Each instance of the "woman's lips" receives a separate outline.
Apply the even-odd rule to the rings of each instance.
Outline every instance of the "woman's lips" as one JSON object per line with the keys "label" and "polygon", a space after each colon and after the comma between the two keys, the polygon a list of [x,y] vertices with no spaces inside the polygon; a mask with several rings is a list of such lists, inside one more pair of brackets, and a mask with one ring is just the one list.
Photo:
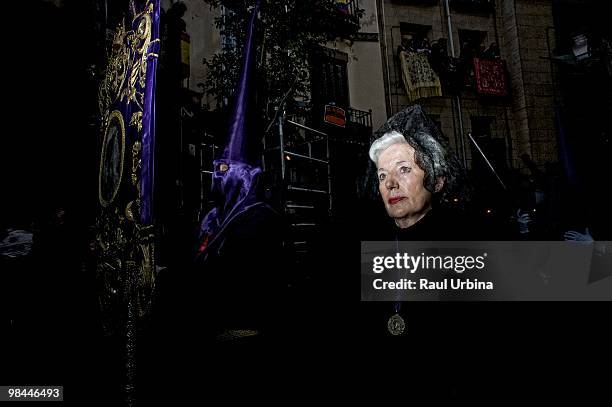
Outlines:
{"label": "woman's lips", "polygon": [[401,201],[407,198],[403,197],[395,197],[393,198],[389,198],[388,201],[389,204],[392,205],[396,204]]}

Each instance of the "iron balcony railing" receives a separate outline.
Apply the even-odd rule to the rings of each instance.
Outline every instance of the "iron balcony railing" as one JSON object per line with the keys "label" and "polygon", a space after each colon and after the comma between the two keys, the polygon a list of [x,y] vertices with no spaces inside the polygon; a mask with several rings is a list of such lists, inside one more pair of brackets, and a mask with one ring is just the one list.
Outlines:
{"label": "iron balcony railing", "polygon": [[348,124],[358,125],[369,128],[372,128],[372,115],[371,110],[367,111],[359,110],[350,107],[346,109],[347,116],[347,120]]}

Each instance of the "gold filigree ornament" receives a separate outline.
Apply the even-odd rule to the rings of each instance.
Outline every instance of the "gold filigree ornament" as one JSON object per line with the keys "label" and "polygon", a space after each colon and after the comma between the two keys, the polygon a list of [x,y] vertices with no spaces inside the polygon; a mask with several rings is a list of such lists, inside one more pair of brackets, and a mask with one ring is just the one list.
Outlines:
{"label": "gold filigree ornament", "polygon": [[130,121],[130,125],[132,126],[136,126],[139,133],[140,132],[141,132],[143,126],[142,122],[143,118],[143,114],[142,110],[137,112],[133,113],[131,118]]}
{"label": "gold filigree ornament", "polygon": [[140,154],[142,145],[140,141],[136,141],[132,147],[132,160],[131,179],[132,185],[136,187],[139,197],[140,195],[140,191],[139,174],[141,166],[141,159]]}
{"label": "gold filigree ornament", "polygon": [[147,8],[133,19],[133,24],[137,27],[135,32],[129,32],[126,37],[131,56],[131,70],[128,83],[121,93],[120,100],[125,99],[128,104],[135,102],[141,109],[144,102],[144,93],[138,90],[137,85],[142,89],[146,87],[147,66],[148,58],[152,56],[156,57],[157,55],[148,53],[151,44],[160,40],[158,39],[151,41],[152,30],[152,21],[151,14],[153,10],[151,3]]}
{"label": "gold filigree ornament", "polygon": [[101,84],[99,94],[99,102],[100,114],[105,116],[109,107],[118,100],[122,101],[125,99],[128,105],[134,101],[141,110],[144,103],[144,92],[140,92],[137,88],[137,83],[142,90],[146,85],[147,64],[149,57],[158,57],[157,54],[148,52],[151,45],[157,43],[159,39],[152,40],[152,14],[154,10],[153,3],[149,2],[142,11],[132,19],[132,26],[136,27],[135,31],[126,31],[124,21],[117,27],[113,39],[113,44],[106,71],[105,78]]}
{"label": "gold filigree ornament", "polygon": [[118,99],[127,77],[127,73],[130,66],[130,55],[129,50],[126,45],[126,37],[127,35],[123,21],[117,28],[113,37],[112,46],[108,60],[108,64],[105,73],[104,78],[100,84],[99,95],[99,106],[100,114],[104,117],[108,117],[108,110],[113,103]]}
{"label": "gold filigree ornament", "polygon": [[128,220],[132,222],[134,222],[136,218],[136,216],[134,213],[134,205],[135,201],[130,201],[127,205],[125,209],[125,215]]}

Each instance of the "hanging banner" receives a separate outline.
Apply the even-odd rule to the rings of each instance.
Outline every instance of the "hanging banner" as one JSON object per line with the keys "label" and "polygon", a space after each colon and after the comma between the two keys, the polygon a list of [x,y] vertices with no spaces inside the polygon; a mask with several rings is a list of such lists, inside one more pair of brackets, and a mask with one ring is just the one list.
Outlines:
{"label": "hanging banner", "polygon": [[402,73],[402,77],[406,90],[408,98],[411,103],[419,99],[442,96],[442,90],[439,77],[431,67],[429,63],[426,53],[401,51],[399,55]]}
{"label": "hanging banner", "polygon": [[474,70],[476,78],[477,92],[482,95],[499,96],[508,96],[508,86],[505,61],[500,59],[488,59],[474,58]]}

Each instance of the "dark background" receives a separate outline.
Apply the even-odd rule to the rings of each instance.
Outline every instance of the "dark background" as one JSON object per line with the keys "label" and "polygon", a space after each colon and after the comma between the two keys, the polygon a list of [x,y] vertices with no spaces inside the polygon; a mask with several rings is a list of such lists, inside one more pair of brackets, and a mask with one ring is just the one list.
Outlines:
{"label": "dark background", "polygon": [[[47,2],[29,0],[4,4],[4,82],[11,91],[4,103],[4,130],[1,142],[2,209],[0,227],[34,228],[38,233],[35,259],[3,265],[1,272],[2,353],[9,361],[0,363],[1,384],[65,384],[67,398],[89,401],[93,392],[99,405],[119,405],[121,378],[112,340],[103,336],[93,277],[82,271],[97,203],[98,141],[97,83],[104,54],[104,29],[115,24],[121,9],[117,0],[104,13],[98,0],[66,0],[60,9]],[[339,269],[329,267],[327,295],[313,301],[313,315],[305,323],[304,333],[281,345],[265,361],[261,355],[255,363],[268,363],[281,352],[285,361],[278,370],[293,385],[319,384],[322,378],[335,390],[343,390],[339,378],[352,380],[351,394],[363,392],[356,383],[377,384],[380,378],[384,383],[382,393],[397,393],[403,401],[411,397],[405,386],[410,382],[428,391],[434,397],[469,400],[486,396],[500,401],[512,398],[528,404],[532,390],[545,401],[568,395],[584,399],[601,393],[609,399],[609,377],[612,343],[608,332],[611,310],[608,303],[503,303],[415,304],[408,312],[409,331],[416,327],[411,344],[393,337],[358,339],[354,327],[359,321],[357,286],[347,286]],[[568,109],[579,109],[571,125],[592,134],[609,127],[609,112],[601,109],[606,103],[591,91],[597,84],[579,83],[573,75],[566,83],[571,103]],[[591,177],[595,192],[584,199],[599,206],[608,194],[609,180],[598,171]],[[562,18],[597,25],[605,10],[585,8],[582,18],[569,9]],[[218,380],[240,387],[243,382],[230,375]],[[593,152],[585,142],[581,158],[587,163]],[[339,370],[337,377],[327,371],[326,365],[335,365]],[[257,374],[238,373],[254,384]],[[244,352],[242,362],[247,366],[254,356]],[[594,78],[587,72],[580,77],[586,81]],[[197,371],[213,374],[200,365]],[[341,230],[335,236],[347,236]]]}

